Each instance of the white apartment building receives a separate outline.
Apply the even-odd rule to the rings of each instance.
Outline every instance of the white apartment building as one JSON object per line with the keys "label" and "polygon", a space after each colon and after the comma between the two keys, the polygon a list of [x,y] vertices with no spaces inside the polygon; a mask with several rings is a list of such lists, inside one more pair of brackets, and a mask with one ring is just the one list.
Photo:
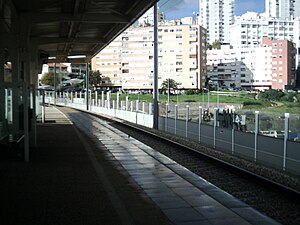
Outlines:
{"label": "white apartment building", "polygon": [[[147,27],[131,27],[121,34],[119,37],[92,59],[92,70],[99,70],[103,77],[101,86],[111,89],[136,90],[147,90],[152,91],[153,87],[154,56],[153,47],[153,27],[149,26]],[[178,25],[177,23],[170,25],[158,26],[158,84],[161,88],[161,83],[168,78],[173,79],[177,82],[179,89],[199,89],[205,85],[206,77],[206,35],[205,30],[198,25]]]}
{"label": "white apartment building", "polygon": [[[298,17],[294,19],[294,41],[297,53],[296,56],[296,67],[297,69],[300,65],[300,38],[299,38],[300,36],[300,17]],[[298,38],[298,41],[295,40],[297,40]]]}
{"label": "white apartment building", "polygon": [[207,50],[207,76],[213,86],[221,88],[229,87],[234,88],[241,88],[250,90],[251,89],[269,89],[272,85],[271,68],[265,67],[265,63],[271,58],[271,50],[265,52],[265,49],[261,48],[233,49],[228,45],[222,45],[221,49],[217,49]]}
{"label": "white apartment building", "polygon": [[207,50],[207,77],[215,87],[233,87],[237,88],[262,90],[271,88],[284,90],[293,87],[295,84],[295,50],[291,41],[282,41],[274,40],[264,37],[260,47],[249,48],[244,48],[232,49],[229,45],[223,46],[219,49]]}
{"label": "white apartment building", "polygon": [[210,45],[215,41],[219,41],[222,43],[230,43],[230,26],[234,24],[234,22],[235,0],[199,0],[200,5],[200,9],[199,24],[207,30],[207,41]]}
{"label": "white apartment building", "polygon": [[259,47],[262,42],[263,37],[268,37],[274,40],[288,40],[293,42],[297,50],[296,59],[296,66],[297,68],[300,64],[300,16],[292,20],[282,19],[266,18],[264,14],[260,14],[252,12],[249,12],[239,17],[236,17],[236,23],[230,27],[231,39],[230,44],[235,48],[248,48]]}
{"label": "white apartment building", "polygon": [[300,41],[295,31],[297,31],[297,24],[295,24],[294,20],[274,19],[268,19],[262,14],[251,12],[249,12],[237,18],[235,24],[230,27],[231,39],[230,44],[235,48],[248,48],[257,47],[261,44],[263,37],[269,37],[275,40],[287,40],[294,41],[298,46]]}
{"label": "white apartment building", "polygon": [[266,14],[268,18],[288,19],[289,20],[293,19],[297,17],[300,17],[300,1],[298,0],[266,0],[265,2]]}
{"label": "white apartment building", "polygon": [[110,43],[106,48],[101,51],[102,55],[98,54],[93,58],[92,59],[92,70],[101,72],[102,76],[101,80],[102,86],[106,86],[107,85],[113,89],[117,89],[121,87],[122,85],[122,73],[121,69],[122,61],[122,38],[119,36],[116,40]]}

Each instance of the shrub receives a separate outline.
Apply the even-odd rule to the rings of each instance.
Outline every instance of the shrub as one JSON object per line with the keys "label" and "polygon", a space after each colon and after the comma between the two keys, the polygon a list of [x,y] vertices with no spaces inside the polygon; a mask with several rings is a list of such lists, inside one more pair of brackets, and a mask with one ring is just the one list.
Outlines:
{"label": "shrub", "polygon": [[244,101],[243,104],[245,106],[261,106],[262,104],[260,102],[254,101]]}
{"label": "shrub", "polygon": [[279,91],[271,89],[270,90],[266,90],[266,91],[259,94],[258,97],[258,98],[263,99],[270,101],[277,101],[281,99],[284,95],[285,94],[281,91]]}
{"label": "shrub", "polygon": [[184,102],[196,102],[196,100],[190,99],[186,99],[188,100],[184,100]]}
{"label": "shrub", "polygon": [[297,100],[296,95],[297,94],[291,93],[287,93],[286,95],[282,97],[282,100],[285,101],[290,102],[294,102],[296,97]]}
{"label": "shrub", "polygon": [[190,89],[184,92],[186,93],[184,94],[189,95],[194,95],[195,94],[195,90],[190,90]]}

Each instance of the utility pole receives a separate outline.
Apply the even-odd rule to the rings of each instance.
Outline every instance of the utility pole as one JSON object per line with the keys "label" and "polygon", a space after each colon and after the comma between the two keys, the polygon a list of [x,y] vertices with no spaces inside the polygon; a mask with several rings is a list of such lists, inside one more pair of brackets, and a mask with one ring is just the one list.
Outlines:
{"label": "utility pole", "polygon": [[159,115],[158,102],[158,40],[158,29],[157,7],[157,3],[155,3],[154,8],[154,90],[153,88],[154,95],[154,100],[153,105],[154,109],[153,116],[153,127],[154,129],[158,129],[158,119]]}
{"label": "utility pole", "polygon": [[56,81],[56,75],[57,77],[56,70],[56,61],[54,64],[54,104],[56,107],[56,100],[57,92],[56,94],[57,91],[56,84],[57,86]]}
{"label": "utility pole", "polygon": [[85,94],[86,98],[86,110],[89,110],[89,103],[90,105],[89,100],[89,93],[90,95],[89,90],[90,92],[89,87],[89,64],[87,61],[86,66],[86,96]]}

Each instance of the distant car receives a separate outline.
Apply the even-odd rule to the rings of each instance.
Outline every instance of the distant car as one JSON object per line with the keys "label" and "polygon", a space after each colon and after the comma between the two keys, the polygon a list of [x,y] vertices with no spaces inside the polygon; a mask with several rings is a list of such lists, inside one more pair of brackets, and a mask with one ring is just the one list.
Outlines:
{"label": "distant car", "polygon": [[42,85],[44,86],[39,86],[38,90],[39,89],[49,91],[54,91],[54,87],[49,85]]}
{"label": "distant car", "polygon": [[276,130],[270,130],[266,131],[260,131],[260,133],[266,136],[275,137],[277,138],[278,135]]}

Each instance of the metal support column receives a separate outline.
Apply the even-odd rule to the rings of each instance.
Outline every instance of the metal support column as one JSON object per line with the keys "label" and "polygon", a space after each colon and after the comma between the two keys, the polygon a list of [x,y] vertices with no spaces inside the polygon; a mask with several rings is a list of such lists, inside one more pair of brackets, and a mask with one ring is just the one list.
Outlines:
{"label": "metal support column", "polygon": [[259,125],[259,111],[255,111],[255,140],[253,141],[255,141],[254,145],[255,143],[254,150],[254,161],[256,162],[257,157],[258,141]]}
{"label": "metal support column", "polygon": [[154,87],[153,91],[154,99],[153,106],[154,110],[153,123],[153,127],[154,129],[158,129],[158,119],[159,115],[158,102],[158,40],[158,32],[157,9],[158,7],[157,2],[154,6]]}
{"label": "metal support column", "polygon": [[23,114],[24,122],[24,158],[25,162],[29,162],[29,111],[28,113],[29,105],[29,97],[28,86],[24,81],[23,88],[23,106],[24,116]]}
{"label": "metal support column", "polygon": [[57,85],[57,81],[56,83],[57,79],[56,68],[56,63],[54,63],[54,105],[56,105],[57,93],[57,86],[56,88]]}
{"label": "metal support column", "polygon": [[89,67],[87,62],[86,64],[86,96],[85,94],[86,98],[86,110],[89,110]]}

